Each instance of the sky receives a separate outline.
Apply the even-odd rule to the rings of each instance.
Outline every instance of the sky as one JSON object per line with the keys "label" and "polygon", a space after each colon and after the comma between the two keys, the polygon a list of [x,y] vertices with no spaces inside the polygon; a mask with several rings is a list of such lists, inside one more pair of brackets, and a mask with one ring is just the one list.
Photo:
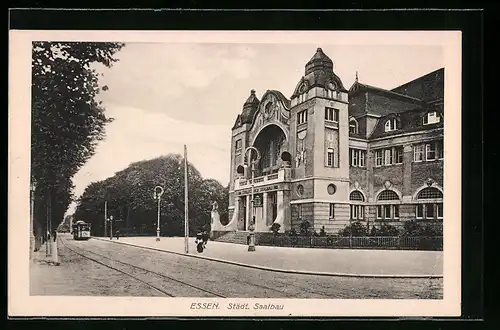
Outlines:
{"label": "sky", "polygon": [[[100,84],[110,87],[107,91],[100,94],[107,116],[115,118],[106,128],[106,139],[99,144],[94,155],[73,178],[75,196],[79,197],[89,183],[106,179],[136,161],[151,159],[171,153],[183,154],[183,144],[187,145],[188,159],[201,173],[203,177],[216,179],[226,186],[229,179],[231,129],[251,89],[255,89],[258,99],[269,89],[280,90],[288,99],[304,72],[304,67],[319,46],[333,60],[335,73],[342,79],[345,88],[349,89],[358,71],[359,82],[387,89],[391,89],[444,66],[443,49],[439,46],[397,45],[272,44],[144,43],[128,43],[115,57],[120,60],[110,68],[95,67],[101,73]],[[76,204],[72,204],[66,214],[73,213]]]}

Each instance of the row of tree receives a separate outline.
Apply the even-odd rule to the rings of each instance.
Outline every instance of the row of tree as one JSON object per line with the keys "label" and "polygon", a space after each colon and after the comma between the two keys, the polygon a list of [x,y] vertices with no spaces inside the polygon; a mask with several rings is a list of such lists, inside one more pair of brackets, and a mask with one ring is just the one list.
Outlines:
{"label": "row of tree", "polygon": [[[154,188],[159,185],[165,190],[160,201],[160,228],[162,236],[184,236],[184,158],[176,153],[154,159],[134,163],[108,179],[90,184],[79,199],[77,208],[74,214],[74,221],[80,220],[91,223],[92,235],[104,235],[105,203],[107,208],[107,217],[113,216],[113,230],[119,229],[121,234],[155,234],[157,225],[157,202],[154,198]],[[188,164],[188,191],[189,201],[188,205],[190,236],[201,230],[210,230],[212,202],[218,202],[221,222],[227,222],[228,212],[228,188],[221,185],[218,181],[211,179],[204,179],[192,164]]]}
{"label": "row of tree", "polygon": [[105,137],[105,125],[113,120],[105,116],[104,108],[97,98],[100,92],[107,89],[107,86],[99,87],[99,73],[91,66],[98,63],[110,68],[115,60],[114,55],[125,45],[121,43],[59,42],[34,42],[32,46],[32,94],[31,147],[31,181],[36,184],[33,197],[35,202],[34,215],[34,232],[38,245],[45,232],[50,229],[54,231],[61,222],[68,207],[72,201],[73,177],[77,172],[94,153],[97,143]]}

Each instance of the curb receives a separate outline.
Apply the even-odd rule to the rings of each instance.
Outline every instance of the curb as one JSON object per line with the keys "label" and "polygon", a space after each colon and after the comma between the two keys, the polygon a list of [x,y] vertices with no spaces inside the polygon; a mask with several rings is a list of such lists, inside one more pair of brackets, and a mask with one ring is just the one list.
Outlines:
{"label": "curb", "polygon": [[183,256],[190,257],[234,265],[243,267],[275,272],[295,274],[324,276],[337,277],[371,278],[407,278],[420,279],[443,278],[443,275],[433,275],[393,274],[365,274],[343,273],[324,272],[297,270],[291,270],[267,267],[258,265],[254,265],[210,257],[176,252],[157,248],[144,246],[125,242],[113,241],[97,237],[91,237],[93,239],[140,248],[144,249],[151,250]]}

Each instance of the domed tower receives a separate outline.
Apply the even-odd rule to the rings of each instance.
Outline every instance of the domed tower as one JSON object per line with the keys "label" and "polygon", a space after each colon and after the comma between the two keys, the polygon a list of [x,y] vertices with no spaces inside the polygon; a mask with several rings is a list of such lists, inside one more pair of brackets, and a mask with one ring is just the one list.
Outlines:
{"label": "domed tower", "polygon": [[255,94],[255,90],[252,89],[250,95],[245,102],[243,106],[243,108],[241,116],[242,122],[244,124],[253,122],[252,121],[254,116],[258,109],[260,102],[256,96]]}
{"label": "domed tower", "polygon": [[237,168],[240,165],[244,164],[244,152],[251,142],[249,140],[249,130],[252,124],[254,116],[258,110],[260,102],[256,95],[256,91],[252,89],[249,96],[243,105],[241,113],[237,117],[234,125],[232,129],[231,148],[230,180],[229,187],[230,194],[229,203],[229,219],[231,219],[234,213],[234,180],[238,177]]}
{"label": "domed tower", "polygon": [[299,81],[291,97],[290,124],[290,141],[292,146],[294,175],[295,181],[292,185],[292,226],[296,227],[301,221],[307,220],[312,224],[315,230],[320,230],[323,225],[327,232],[334,232],[343,227],[349,219],[349,164],[348,97],[347,92],[341,80],[334,72],[333,61],[325,54],[321,48],[317,48],[316,52],[305,66],[304,75]]}

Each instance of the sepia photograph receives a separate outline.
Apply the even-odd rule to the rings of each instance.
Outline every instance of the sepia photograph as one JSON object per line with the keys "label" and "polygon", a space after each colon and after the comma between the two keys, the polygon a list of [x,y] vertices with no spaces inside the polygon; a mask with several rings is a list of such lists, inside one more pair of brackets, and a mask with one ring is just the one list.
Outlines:
{"label": "sepia photograph", "polygon": [[[460,161],[460,33],[450,32],[209,32],[135,32],[11,31],[11,61],[16,50],[24,53],[10,63],[20,69],[10,88],[10,136],[9,175],[19,181],[10,181],[9,201],[18,205],[16,219],[9,211],[9,286],[19,315],[46,313],[53,315],[114,315],[122,303],[125,315],[168,315],[304,316],[311,315],[454,315],[460,311],[460,168],[456,166]],[[68,299],[87,300],[88,312],[70,307]],[[12,239],[13,230],[25,233]],[[22,287],[25,297],[11,286]],[[23,247],[12,252],[13,245]]]}

